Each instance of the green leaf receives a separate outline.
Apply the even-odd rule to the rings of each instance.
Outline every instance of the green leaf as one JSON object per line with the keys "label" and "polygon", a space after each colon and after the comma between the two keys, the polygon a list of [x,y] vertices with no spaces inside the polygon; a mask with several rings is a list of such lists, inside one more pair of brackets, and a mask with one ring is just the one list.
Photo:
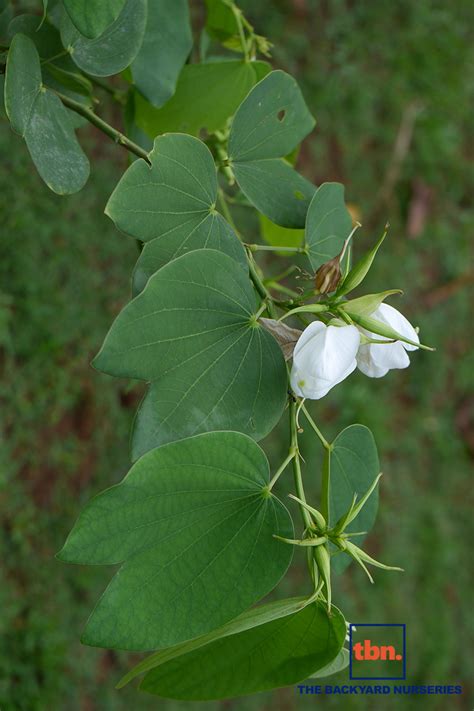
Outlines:
{"label": "green leaf", "polygon": [[211,153],[204,143],[195,138],[181,134],[169,134],[157,138],[149,155],[151,166],[142,160],[135,161],[124,174],[112,194],[105,209],[106,213],[122,231],[144,242],[178,233],[183,235],[183,239],[204,220],[212,216],[217,197],[217,177]]}
{"label": "green leaf", "polygon": [[188,4],[187,0],[154,0],[148,3],[148,13],[145,33],[140,50],[133,62],[131,68],[134,83],[137,88],[153,106],[160,107],[174,94],[178,77],[183,66],[191,50],[193,41],[190,24]]}
{"label": "green leaf", "polygon": [[0,0],[0,39],[2,40],[7,38],[9,34],[8,29],[13,16],[13,7],[11,3],[7,0]]}
{"label": "green leaf", "polygon": [[300,229],[293,229],[281,227],[270,220],[264,215],[259,214],[261,235],[264,241],[271,246],[281,246],[300,247],[303,245],[304,237],[304,230]]}
{"label": "green leaf", "polygon": [[[329,525],[334,526],[338,520],[350,508],[355,492],[360,497],[367,491],[380,471],[378,455],[376,445],[372,434],[368,428],[358,424],[354,424],[343,430],[336,438],[333,443],[331,452],[325,456],[329,458],[329,482],[328,498],[329,508]],[[361,511],[347,527],[346,532],[364,531],[369,532],[375,521],[378,505],[378,489],[376,488]],[[332,558],[331,566],[333,571],[342,572],[349,564],[351,559],[342,552]],[[359,544],[365,538],[361,536],[358,540]]]}
{"label": "green leaf", "polygon": [[238,36],[239,30],[235,15],[232,10],[229,2],[225,0],[206,0],[207,17],[206,20],[206,29],[210,36],[221,42],[225,42],[231,38]]}
{"label": "green leaf", "polygon": [[43,22],[39,28],[39,16],[26,13],[17,16],[12,20],[9,26],[9,35],[11,39],[19,32],[29,37],[35,45],[41,58],[48,60],[64,52],[59,33],[55,27],[47,21]]}
{"label": "green leaf", "polygon": [[227,622],[272,590],[286,571],[291,559],[291,548],[275,540],[272,534],[293,531],[290,515],[282,503],[268,492],[269,468],[264,452],[250,438],[235,432],[212,432],[155,449],[139,460],[121,483],[95,497],[83,511],[59,555],[60,559],[68,562],[99,565],[124,563],[91,614],[83,638],[85,644],[132,650],[147,650],[178,643],[207,632]]}
{"label": "green leaf", "polygon": [[225,637],[237,634],[274,620],[299,612],[308,604],[308,598],[302,597],[296,597],[287,599],[273,601],[267,604],[251,608],[223,626],[206,634],[186,642],[156,652],[143,660],[128,672],[119,682],[116,688],[121,688],[138,676],[167,662]]}
{"label": "green leaf", "polygon": [[135,238],[148,243],[142,252],[134,272],[133,285],[134,294],[140,293],[151,275],[169,261],[188,251],[205,247],[219,249],[243,264],[246,260],[242,244],[226,221],[215,210],[217,195],[217,179],[215,165],[210,151],[199,139],[183,134],[169,134],[155,139],[153,151],[149,155],[151,167],[143,160],[135,161],[122,178],[115,189],[106,207],[106,212],[120,229]]}
{"label": "green leaf", "polygon": [[206,63],[185,65],[180,74],[173,97],[161,109],[156,109],[138,94],[136,105],[136,120],[141,129],[152,138],[162,133],[179,131],[197,136],[202,129],[206,129],[210,133],[223,128],[229,118],[234,114],[242,100],[261,77],[270,70],[266,62],[244,62],[236,59],[235,61],[218,61]]}
{"label": "green leaf", "polygon": [[309,207],[306,222],[306,242],[309,253],[309,259],[312,267],[315,271],[322,265],[340,253],[345,240],[350,234],[352,227],[352,219],[345,205],[344,198],[344,186],[338,183],[324,183],[316,191]]}
{"label": "green leaf", "polygon": [[65,108],[57,96],[48,91],[42,84],[39,55],[32,41],[21,33],[13,37],[8,56],[5,89],[5,108],[13,129],[24,138],[33,161],[39,173],[50,189],[59,194],[68,194],[76,192],[82,188],[89,175],[89,163],[76,138],[69,112]]}
{"label": "green leaf", "polygon": [[302,94],[293,78],[281,71],[273,71],[256,85],[239,107],[233,121],[229,139],[229,161],[240,188],[253,205],[272,221],[284,227],[303,227],[308,207],[315,188],[294,170],[283,158],[294,150],[298,144],[311,130],[315,123],[305,104]]}
{"label": "green leaf", "polygon": [[245,252],[242,244],[229,224],[218,213],[210,213],[196,227],[189,228],[189,224],[182,229],[151,240],[144,245],[134,270],[132,280],[132,292],[134,297],[142,291],[150,277],[163,266],[173,259],[187,252],[203,248],[213,249],[229,255],[247,269],[247,262]]}
{"label": "green leaf", "polygon": [[310,678],[324,678],[338,673],[344,670],[349,664],[350,658],[349,651],[343,647],[339,652],[337,656],[327,665],[316,672],[310,675]]}
{"label": "green leaf", "polygon": [[118,376],[142,379],[153,383],[137,416],[133,446],[133,457],[154,446],[202,432],[214,430],[239,430],[258,440],[268,434],[279,420],[286,401],[287,377],[283,355],[274,338],[255,322],[256,297],[245,270],[231,258],[214,250],[206,249],[191,252],[171,261],[150,278],[143,292],[125,307],[114,323],[94,364],[99,370]]}
{"label": "green leaf", "polygon": [[336,608],[332,608],[330,616],[322,603],[313,602],[299,611],[267,621],[263,621],[248,629],[228,635],[197,649],[165,662],[148,672],[140,685],[140,689],[162,697],[185,700],[214,700],[256,693],[274,688],[292,685],[306,678],[314,671],[325,666],[337,655],[343,644],[346,629],[344,618]]}
{"label": "green leaf", "polygon": [[79,68],[88,73],[95,76],[107,76],[119,73],[131,64],[138,53],[144,36],[147,16],[147,0],[127,0],[119,16],[97,39],[88,39],[80,34],[71,21],[66,13],[63,13],[61,24],[61,37],[64,45],[71,54],[72,59]]}
{"label": "green leaf", "polygon": [[89,39],[94,39],[102,35],[109,26],[118,18],[124,7],[125,0],[63,0],[65,8],[71,21],[80,34]]}
{"label": "green leaf", "polygon": [[[42,64],[43,83],[49,87],[87,105],[91,105],[92,86],[89,80],[77,71],[76,66],[69,55],[65,55],[59,32],[47,19],[38,26],[38,15],[24,14],[14,18],[9,27],[9,32],[11,37],[18,33],[22,33],[30,38],[35,45],[41,58],[48,61]],[[79,117],[76,113],[74,120],[75,128]],[[80,120],[87,123],[85,119]]]}

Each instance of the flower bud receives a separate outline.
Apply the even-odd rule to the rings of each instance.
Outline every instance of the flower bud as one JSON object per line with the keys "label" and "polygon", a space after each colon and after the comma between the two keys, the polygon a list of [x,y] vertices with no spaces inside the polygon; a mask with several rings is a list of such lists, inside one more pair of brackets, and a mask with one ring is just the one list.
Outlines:
{"label": "flower bud", "polygon": [[315,274],[315,286],[319,293],[324,294],[335,291],[341,279],[340,259],[340,255],[338,255],[320,267]]}

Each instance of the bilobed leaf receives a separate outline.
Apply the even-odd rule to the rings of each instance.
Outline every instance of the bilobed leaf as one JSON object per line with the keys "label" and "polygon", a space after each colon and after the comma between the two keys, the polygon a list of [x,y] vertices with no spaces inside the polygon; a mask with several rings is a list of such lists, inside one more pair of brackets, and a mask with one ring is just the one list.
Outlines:
{"label": "bilobed leaf", "polygon": [[285,406],[287,378],[283,356],[275,339],[255,322],[256,297],[246,271],[232,258],[215,250],[203,249],[190,252],[170,262],[151,277],[142,293],[126,306],[114,323],[94,364],[98,369],[113,375],[142,379],[153,383],[138,413],[133,440],[133,459],[154,446],[202,432],[216,430],[238,430],[258,439],[264,437],[277,423]]}
{"label": "bilobed leaf", "polygon": [[[359,498],[364,495],[380,472],[378,455],[376,445],[371,431],[366,427],[355,423],[343,430],[334,440],[329,463],[330,470],[328,499],[329,503],[329,522],[332,527],[349,508],[356,492]],[[359,514],[347,527],[346,532],[364,531],[369,532],[373,525],[376,517],[378,505],[378,489],[376,488],[371,495]],[[333,557],[331,567],[337,572],[342,572],[352,560],[342,552]],[[360,545],[364,537],[357,537],[357,545]]]}
{"label": "bilobed leaf", "polygon": [[211,153],[202,142],[189,136],[177,134],[163,136],[155,140],[154,150],[150,153],[151,169],[144,161],[136,161],[125,174],[112,195],[105,211],[123,231],[143,241],[148,241],[141,253],[134,272],[133,281],[133,294],[138,294],[144,287],[149,277],[170,260],[184,253],[200,248],[213,248],[228,254],[242,264],[246,264],[244,248],[230,226],[215,210],[217,194],[217,181],[215,168]]}
{"label": "bilobed leaf", "polygon": [[274,222],[285,227],[303,228],[308,207],[315,188],[294,170],[283,157],[291,153],[302,139],[311,131],[315,122],[308,110],[301,93],[294,79],[282,71],[273,71],[258,83],[238,108],[232,123],[228,147],[230,164],[242,191],[257,209]]}
{"label": "bilobed leaf", "polygon": [[341,251],[345,240],[350,234],[352,226],[352,219],[344,201],[344,185],[337,183],[324,183],[316,191],[309,207],[306,222],[306,241],[309,259],[314,270],[334,257]]}
{"label": "bilobed leaf", "polygon": [[221,627],[206,634],[180,644],[160,650],[147,657],[130,670],[120,681],[115,688],[121,688],[137,677],[167,662],[225,637],[236,634],[301,611],[308,603],[308,598],[302,597],[295,597],[286,599],[273,601],[267,604],[251,608]]}
{"label": "bilobed leaf", "polygon": [[80,34],[87,38],[92,39],[99,37],[119,16],[125,4],[125,0],[63,0],[65,8],[68,14],[70,19]]}
{"label": "bilobed leaf", "polygon": [[349,651],[343,647],[339,652],[337,656],[328,664],[324,667],[320,669],[316,672],[310,675],[310,678],[324,678],[338,673],[345,669],[349,664],[350,658]]}
{"label": "bilobed leaf", "polygon": [[148,3],[147,23],[143,40],[141,47],[131,66],[134,84],[137,88],[153,106],[160,107],[173,95],[179,74],[192,47],[192,36],[189,17],[188,0],[154,0]]}
{"label": "bilobed leaf", "polygon": [[144,36],[147,14],[147,0],[126,0],[122,10],[114,22],[99,36],[95,39],[88,39],[79,33],[67,14],[63,13],[61,24],[61,36],[64,46],[70,51],[72,59],[79,68],[88,73],[97,76],[107,76],[119,73],[131,64],[138,53]]}
{"label": "bilobed leaf", "polygon": [[134,650],[149,650],[191,639],[228,622],[270,591],[284,574],[291,560],[291,548],[274,539],[274,533],[286,535],[293,530],[290,515],[282,503],[268,492],[269,468],[264,452],[250,438],[235,432],[212,432],[154,449],[136,463],[122,482],[94,498],[80,516],[58,557],[63,561],[87,564],[123,564],[92,613],[82,640],[89,645]]}
{"label": "bilobed leaf", "polygon": [[345,633],[345,622],[340,612],[333,607],[329,616],[324,603],[314,602],[295,612],[263,622],[248,629],[225,636],[195,650],[166,661],[148,672],[140,685],[140,689],[162,697],[185,700],[211,700],[251,694],[279,687],[292,685],[306,678],[316,670],[327,665],[337,655],[343,644]]}
{"label": "bilobed leaf", "polygon": [[184,66],[179,77],[174,95],[162,108],[156,109],[138,95],[136,103],[136,120],[141,129],[152,138],[162,133],[179,131],[197,136],[202,129],[213,132],[224,127],[227,121],[234,113],[251,88],[269,71],[269,65],[264,62],[246,62],[236,61],[218,61],[199,64],[189,64]]}
{"label": "bilobed leaf", "polygon": [[8,55],[5,90],[5,99],[6,111],[13,129],[25,139],[33,161],[39,173],[50,189],[59,194],[67,194],[76,192],[83,186],[89,176],[89,163],[76,138],[69,112],[65,108],[57,96],[53,94],[42,85],[39,55],[32,41],[20,32],[13,38]]}
{"label": "bilobed leaf", "polygon": [[106,212],[120,229],[130,235],[147,243],[141,254],[134,272],[133,289],[135,295],[143,289],[149,277],[170,260],[192,250],[206,247],[220,250],[242,263],[246,263],[243,246],[229,225],[215,210],[217,195],[217,179],[215,165],[209,149],[199,139],[183,134],[169,134],[155,139],[153,151],[149,155],[151,167],[143,160],[135,161],[120,180],[107,205]]}
{"label": "bilobed leaf", "polygon": [[233,230],[220,214],[214,212],[209,215],[196,227],[192,227],[183,238],[184,229],[153,239],[145,244],[136,263],[132,279],[132,292],[134,297],[141,292],[152,275],[168,262],[184,253],[203,248],[213,249],[229,255],[247,269],[247,262],[243,246]]}

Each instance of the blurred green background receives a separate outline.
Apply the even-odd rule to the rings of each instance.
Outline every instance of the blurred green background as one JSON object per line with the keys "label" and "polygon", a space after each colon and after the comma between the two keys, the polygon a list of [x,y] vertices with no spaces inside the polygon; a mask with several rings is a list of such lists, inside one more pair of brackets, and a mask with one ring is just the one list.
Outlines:
{"label": "blurred green background", "polygon": [[[367,542],[367,550],[381,560],[404,567],[405,574],[377,571],[374,587],[353,565],[335,583],[335,600],[351,622],[404,622],[407,626],[407,684],[465,684],[463,697],[298,697],[294,688],[218,704],[195,704],[193,708],[242,709],[372,708],[473,708],[468,676],[472,655],[472,461],[474,454],[474,370],[472,358],[472,130],[473,70],[469,31],[474,19],[472,2],[421,0],[355,2],[351,0],[242,0],[241,5],[257,28],[274,42],[273,62],[295,75],[319,124],[301,151],[297,167],[313,181],[338,180],[346,184],[346,196],[363,225],[355,240],[359,254],[379,236],[387,219],[392,228],[367,283],[368,289],[402,288],[407,293],[396,303],[438,351],[413,353],[411,368],[374,381],[357,373],[312,408],[316,419],[330,439],[352,421],[368,425],[377,437],[383,471],[379,519]],[[95,373],[89,366],[114,316],[129,297],[130,274],[138,251],[134,242],[119,234],[102,213],[106,200],[126,166],[127,156],[89,128],[82,131],[93,166],[93,176],[81,194],[63,199],[51,194],[37,176],[21,141],[0,121],[0,209],[2,229],[0,244],[0,367],[1,371],[0,524],[0,708],[4,711],[138,711],[157,708],[178,711],[188,706],[141,695],[131,688],[116,692],[113,685],[136,657],[80,646],[79,636],[88,613],[110,576],[110,570],[67,566],[53,559],[83,504],[96,492],[121,479],[128,467],[128,433],[140,392],[126,383]],[[302,558],[297,557],[291,574],[278,589],[278,595],[306,592],[308,587]],[[317,494],[319,450],[311,437],[302,436],[310,490]],[[287,444],[284,425],[264,443],[273,462],[280,460]],[[241,217],[249,237],[257,226]],[[346,671],[329,683],[348,683]]]}

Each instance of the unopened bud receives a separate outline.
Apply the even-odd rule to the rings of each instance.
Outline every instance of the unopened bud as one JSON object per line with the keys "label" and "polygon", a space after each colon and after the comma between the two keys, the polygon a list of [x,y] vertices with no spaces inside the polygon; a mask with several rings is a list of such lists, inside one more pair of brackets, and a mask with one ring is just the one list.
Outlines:
{"label": "unopened bud", "polygon": [[324,294],[335,291],[341,279],[340,259],[340,255],[338,255],[320,267],[315,274],[315,286],[319,293]]}

